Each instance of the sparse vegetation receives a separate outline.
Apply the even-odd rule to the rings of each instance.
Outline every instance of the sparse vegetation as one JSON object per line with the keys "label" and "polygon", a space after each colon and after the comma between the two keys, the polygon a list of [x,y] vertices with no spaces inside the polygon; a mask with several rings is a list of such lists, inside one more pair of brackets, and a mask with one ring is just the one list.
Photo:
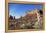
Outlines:
{"label": "sparse vegetation", "polygon": [[[17,29],[38,29],[39,28],[38,23],[37,14],[31,14],[30,12],[30,16],[28,13],[26,16],[22,17],[22,16],[18,19],[17,20],[14,15],[14,19],[13,16],[10,15],[8,24],[8,28],[12,30]],[[42,10],[39,11],[40,15],[44,14],[40,11]],[[41,21],[42,21],[42,20],[41,19]]]}

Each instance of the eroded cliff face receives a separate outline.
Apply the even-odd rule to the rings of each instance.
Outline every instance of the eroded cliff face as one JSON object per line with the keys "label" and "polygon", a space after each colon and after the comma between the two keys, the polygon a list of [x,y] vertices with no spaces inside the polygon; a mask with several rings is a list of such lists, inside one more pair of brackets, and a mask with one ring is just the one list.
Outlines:
{"label": "eroded cliff face", "polygon": [[40,16],[44,16],[37,12],[39,11],[36,9],[32,11],[27,13],[26,14],[23,18],[22,15],[19,19],[15,19],[15,17],[12,21],[10,18],[9,22],[9,26],[8,24],[9,28],[10,29],[12,30],[17,29],[42,29],[43,23],[43,19],[41,18],[44,18]]}

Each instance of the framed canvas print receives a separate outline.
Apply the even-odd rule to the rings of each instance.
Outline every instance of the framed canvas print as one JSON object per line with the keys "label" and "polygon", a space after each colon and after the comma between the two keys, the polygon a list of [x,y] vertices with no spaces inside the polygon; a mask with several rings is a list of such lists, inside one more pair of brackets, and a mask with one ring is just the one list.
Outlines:
{"label": "framed canvas print", "polygon": [[44,22],[45,24],[45,3],[43,2],[30,2],[18,1],[14,1],[6,0],[6,4],[5,11],[6,9],[5,14],[5,23],[6,27],[5,30],[6,28],[6,33],[9,32],[17,32],[30,31],[40,31],[45,30],[44,26],[45,28]]}

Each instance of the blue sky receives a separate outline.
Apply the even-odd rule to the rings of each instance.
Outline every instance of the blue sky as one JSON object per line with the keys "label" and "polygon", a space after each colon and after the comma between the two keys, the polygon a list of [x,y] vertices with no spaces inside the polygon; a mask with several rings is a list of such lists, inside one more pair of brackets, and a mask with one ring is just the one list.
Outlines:
{"label": "blue sky", "polygon": [[42,5],[40,4],[35,5],[33,4],[18,4],[14,3],[10,3],[8,4],[9,10],[9,15],[15,16],[16,18],[20,18],[20,17],[25,15],[27,13],[24,13],[28,10],[32,10],[37,9],[39,10],[42,9]]}

